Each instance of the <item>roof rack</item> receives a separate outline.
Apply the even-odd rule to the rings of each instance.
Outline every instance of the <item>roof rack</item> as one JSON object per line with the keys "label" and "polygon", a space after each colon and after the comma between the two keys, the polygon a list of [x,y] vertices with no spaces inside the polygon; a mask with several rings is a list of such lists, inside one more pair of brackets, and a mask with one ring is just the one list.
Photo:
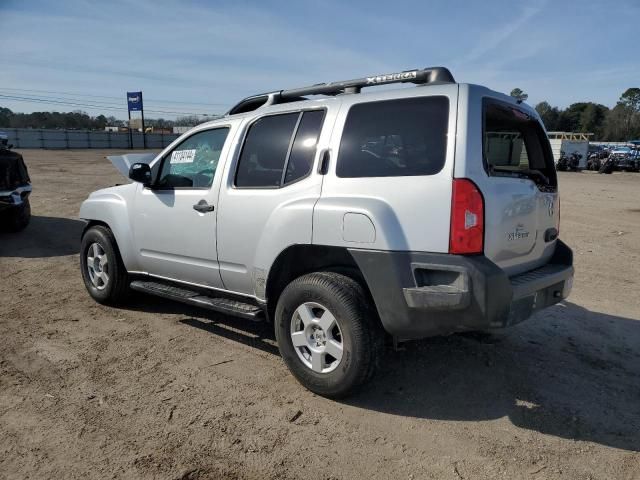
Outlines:
{"label": "roof rack", "polygon": [[397,73],[370,76],[357,79],[317,84],[310,86],[273,92],[247,97],[233,107],[226,115],[230,115],[252,111],[265,106],[304,100],[306,95],[326,95],[331,96],[341,94],[351,94],[360,93],[362,88],[397,83],[432,84],[456,83],[450,71],[444,67],[432,67],[430,68],[409,70]]}

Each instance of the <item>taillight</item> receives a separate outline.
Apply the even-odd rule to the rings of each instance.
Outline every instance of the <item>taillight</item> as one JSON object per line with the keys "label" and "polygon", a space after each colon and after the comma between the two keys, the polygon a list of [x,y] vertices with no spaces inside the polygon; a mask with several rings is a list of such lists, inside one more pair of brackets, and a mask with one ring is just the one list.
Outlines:
{"label": "taillight", "polygon": [[484,229],[484,203],[482,195],[478,188],[471,180],[465,179],[453,179],[449,254],[477,254],[483,252]]}

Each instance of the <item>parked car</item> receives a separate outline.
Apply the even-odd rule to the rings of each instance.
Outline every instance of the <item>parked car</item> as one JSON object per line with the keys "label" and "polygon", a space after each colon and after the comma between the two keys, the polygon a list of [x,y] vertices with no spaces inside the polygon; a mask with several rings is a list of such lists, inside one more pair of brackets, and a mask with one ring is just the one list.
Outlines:
{"label": "parked car", "polygon": [[630,155],[615,158],[615,168],[617,171],[638,172],[639,168],[638,161]]}
{"label": "parked car", "polygon": [[636,158],[635,158],[633,150],[629,147],[618,147],[611,152],[610,156],[613,160],[614,164],[614,169],[618,171],[626,171],[637,172],[639,166]]}
{"label": "parked car", "polygon": [[10,231],[15,232],[26,228],[30,220],[31,211],[29,198],[32,188],[27,168],[21,155],[11,150],[12,145],[8,144],[8,136],[0,131],[0,231]]}
{"label": "parked car", "polygon": [[[122,303],[131,289],[241,317],[271,322],[284,361],[297,380],[313,392],[334,398],[345,395],[374,376],[386,343],[465,331],[484,331],[512,326],[568,296],[573,282],[572,250],[558,238],[560,210],[557,179],[550,144],[535,110],[511,97],[480,86],[456,83],[448,69],[439,67],[329,83],[253,96],[241,101],[222,118],[203,124],[184,134],[149,163],[133,162],[128,173],[133,183],[95,191],[81,206],[80,217],[87,221],[80,248],[81,273],[89,295],[102,304]],[[403,82],[419,86],[392,90],[366,87]]]}

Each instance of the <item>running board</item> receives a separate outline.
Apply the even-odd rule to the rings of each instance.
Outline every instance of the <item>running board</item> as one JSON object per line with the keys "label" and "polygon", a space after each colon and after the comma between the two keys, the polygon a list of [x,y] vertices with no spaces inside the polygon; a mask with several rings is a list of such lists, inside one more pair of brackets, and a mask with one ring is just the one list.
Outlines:
{"label": "running board", "polygon": [[207,296],[195,291],[158,282],[144,281],[137,280],[132,282],[130,286],[133,290],[161,297],[191,305],[204,308],[225,314],[236,316],[255,321],[262,320],[264,317],[262,309],[258,306],[227,298]]}

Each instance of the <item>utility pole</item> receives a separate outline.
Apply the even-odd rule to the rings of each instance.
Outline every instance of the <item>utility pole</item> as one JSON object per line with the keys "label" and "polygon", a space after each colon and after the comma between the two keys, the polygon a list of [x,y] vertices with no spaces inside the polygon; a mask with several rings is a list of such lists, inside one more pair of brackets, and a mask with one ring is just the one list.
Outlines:
{"label": "utility pole", "polygon": [[142,97],[142,90],[140,93],[140,103],[142,127],[143,139],[143,149],[146,149],[146,134],[144,118],[143,102]]}
{"label": "utility pole", "polygon": [[131,126],[131,112],[128,108],[128,124],[127,124],[129,135],[129,147],[132,151],[133,147],[133,136]]}

